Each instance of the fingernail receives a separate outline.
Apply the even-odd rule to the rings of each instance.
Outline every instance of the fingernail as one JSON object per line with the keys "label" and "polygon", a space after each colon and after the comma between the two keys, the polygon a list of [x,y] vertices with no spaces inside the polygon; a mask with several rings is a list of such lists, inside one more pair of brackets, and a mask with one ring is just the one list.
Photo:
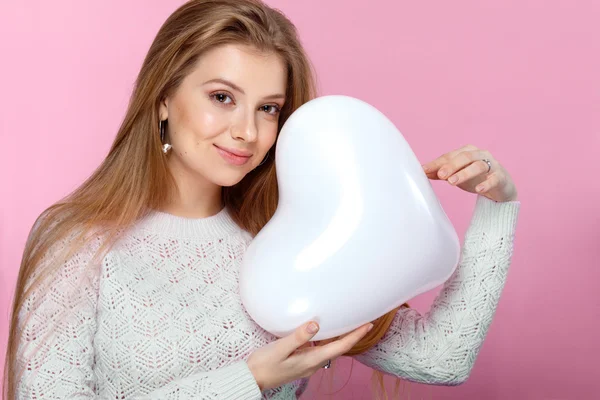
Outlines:
{"label": "fingernail", "polygon": [[311,334],[313,334],[317,332],[319,328],[317,327],[319,326],[315,323],[310,323],[307,328],[307,331]]}
{"label": "fingernail", "polygon": [[439,175],[441,178],[445,178],[447,174],[447,170],[442,169],[441,171],[440,169]]}
{"label": "fingernail", "polygon": [[482,185],[480,185],[476,187],[476,190],[479,192],[483,190],[484,188],[484,186]]}
{"label": "fingernail", "polygon": [[424,172],[428,172],[430,169],[430,167],[426,165],[422,165],[422,167],[424,171]]}
{"label": "fingernail", "polygon": [[367,333],[371,331],[372,330],[374,325],[371,323],[367,329]]}
{"label": "fingernail", "polygon": [[450,183],[454,183],[457,182],[458,178],[457,176],[453,176],[448,179],[448,180]]}

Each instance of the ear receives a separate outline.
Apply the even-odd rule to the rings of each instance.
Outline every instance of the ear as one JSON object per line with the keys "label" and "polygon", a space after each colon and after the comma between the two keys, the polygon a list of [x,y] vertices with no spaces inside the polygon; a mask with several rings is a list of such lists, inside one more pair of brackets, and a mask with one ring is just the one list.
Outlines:
{"label": "ear", "polygon": [[169,99],[167,98],[165,98],[161,100],[159,107],[159,117],[161,121],[168,119],[168,105]]}

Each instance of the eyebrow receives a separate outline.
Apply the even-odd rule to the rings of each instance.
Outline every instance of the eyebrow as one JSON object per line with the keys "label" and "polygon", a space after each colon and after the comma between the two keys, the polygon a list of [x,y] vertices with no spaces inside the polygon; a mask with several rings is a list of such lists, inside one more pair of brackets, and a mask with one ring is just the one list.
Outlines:
{"label": "eyebrow", "polygon": [[[243,94],[245,94],[244,90],[240,87],[232,82],[225,79],[219,78],[215,78],[217,79],[212,79],[203,83],[205,84],[214,83],[220,83],[230,87],[231,88]],[[264,99],[285,99],[285,95],[283,94],[274,94],[266,96],[265,95]]]}

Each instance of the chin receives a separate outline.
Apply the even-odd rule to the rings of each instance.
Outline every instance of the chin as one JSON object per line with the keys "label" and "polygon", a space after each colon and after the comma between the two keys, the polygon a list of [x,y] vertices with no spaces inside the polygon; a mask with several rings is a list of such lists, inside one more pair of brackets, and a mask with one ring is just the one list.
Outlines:
{"label": "chin", "polygon": [[237,184],[247,175],[247,171],[240,171],[236,172],[232,171],[221,171],[223,172],[213,174],[211,177],[211,181],[215,183],[216,185],[224,187],[229,187],[233,186]]}

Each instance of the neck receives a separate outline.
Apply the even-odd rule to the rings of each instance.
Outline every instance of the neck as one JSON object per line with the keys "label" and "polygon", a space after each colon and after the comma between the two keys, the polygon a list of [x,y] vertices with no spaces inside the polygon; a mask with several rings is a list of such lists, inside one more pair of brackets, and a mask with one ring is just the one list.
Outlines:
{"label": "neck", "polygon": [[223,208],[222,201],[222,188],[218,185],[197,174],[187,170],[181,166],[176,165],[175,157],[171,157],[170,168],[176,184],[176,193],[172,194],[170,202],[161,211],[177,216],[188,218],[204,218],[216,215]]}

